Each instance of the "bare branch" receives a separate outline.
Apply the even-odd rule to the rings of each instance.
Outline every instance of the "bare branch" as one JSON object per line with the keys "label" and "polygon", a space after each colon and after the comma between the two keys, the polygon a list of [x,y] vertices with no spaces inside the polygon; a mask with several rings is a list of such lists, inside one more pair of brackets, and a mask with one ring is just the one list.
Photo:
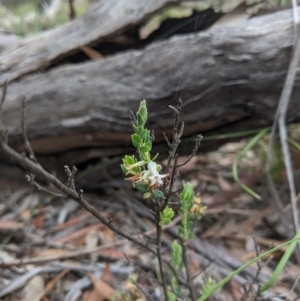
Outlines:
{"label": "bare branch", "polygon": [[195,147],[191,154],[186,160],[181,163],[175,166],[178,168],[185,165],[194,157],[197,152],[200,145],[201,139],[202,141],[203,136],[201,134],[197,136],[196,140]]}
{"label": "bare branch", "polygon": [[40,165],[38,165],[27,158],[21,155],[8,146],[6,142],[2,139],[0,139],[0,149],[9,157],[15,162],[31,172],[35,175],[48,182],[52,184],[67,196],[75,201],[99,220],[110,229],[119,235],[140,246],[146,249],[152,253],[156,254],[155,250],[154,250],[145,243],[141,241],[129,234],[123,231],[117,227],[113,225],[110,221],[105,218],[92,206],[84,199],[82,195],[82,191],[78,193],[65,185],[54,176],[49,173],[43,169]]}
{"label": "bare branch", "polygon": [[166,141],[167,145],[171,148],[172,148],[172,145],[164,132],[162,132],[163,135]]}
{"label": "bare branch", "polygon": [[[295,28],[295,44],[289,66],[288,71],[282,91],[279,102],[273,126],[270,142],[269,150],[271,150],[270,154],[272,154],[272,147],[276,130],[277,124],[279,125],[280,138],[285,166],[290,190],[290,199],[292,208],[294,227],[295,234],[299,228],[299,214],[297,205],[296,200],[296,190],[291,159],[289,148],[287,141],[286,116],[287,111],[295,80],[297,72],[300,55],[300,40],[298,32],[298,22],[299,24],[298,11],[296,1],[293,1],[294,22]],[[298,244],[297,252],[298,262],[300,262],[300,249]],[[267,164],[267,171],[269,170],[270,162],[268,159]],[[272,179],[268,181],[272,185]],[[272,188],[274,195],[274,185]],[[276,191],[275,195],[278,193]]]}
{"label": "bare branch", "polygon": [[67,186],[73,190],[76,191],[75,185],[75,181],[74,178],[77,171],[77,169],[74,165],[72,168],[72,172],[70,169],[67,165],[65,166],[64,167],[66,174],[67,172],[68,179]]}
{"label": "bare branch", "polygon": [[27,175],[26,174],[26,179],[39,191],[45,192],[45,193],[55,197],[62,198],[68,198],[65,195],[53,192],[52,191],[48,189],[43,187],[34,180],[34,177]]}
{"label": "bare branch", "polygon": [[[182,103],[182,99],[180,98],[179,97],[178,102],[177,109],[174,107],[170,105],[169,108],[173,110],[175,113],[175,118],[173,130],[173,140],[174,138],[177,133],[179,120],[181,112]],[[172,143],[173,145],[174,143],[174,139]]]}

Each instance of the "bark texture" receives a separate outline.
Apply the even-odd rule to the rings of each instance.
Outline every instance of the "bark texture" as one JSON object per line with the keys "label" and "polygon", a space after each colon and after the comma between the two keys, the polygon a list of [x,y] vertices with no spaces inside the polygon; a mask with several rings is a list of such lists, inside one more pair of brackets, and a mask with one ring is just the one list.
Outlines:
{"label": "bark texture", "polygon": [[[178,36],[151,45],[139,51],[133,50],[99,60],[76,64],[59,66],[43,73],[36,73],[13,82],[9,86],[3,115],[4,123],[10,127],[10,143],[17,145],[22,141],[20,123],[22,96],[26,97],[27,103],[26,111],[29,137],[36,153],[53,153],[85,146],[110,147],[126,145],[132,121],[129,114],[130,110],[136,110],[140,101],[146,98],[150,114],[149,127],[154,129],[159,139],[162,131],[170,131],[173,120],[167,105],[175,103],[178,96],[183,99],[183,118],[186,123],[185,135],[190,135],[221,127],[230,126],[237,121],[252,120],[241,125],[240,129],[249,129],[249,124],[254,127],[271,125],[286,73],[293,41],[292,11],[284,11],[273,14],[255,18],[243,23],[239,27],[210,30],[196,34]],[[287,121],[300,121],[299,82],[296,82]],[[7,73],[15,73],[10,69],[0,75],[3,80],[7,79]],[[51,40],[56,39],[53,31],[52,35],[45,35]],[[17,59],[15,65],[26,64]],[[20,66],[15,72],[20,72]],[[64,40],[68,40],[67,33]]]}

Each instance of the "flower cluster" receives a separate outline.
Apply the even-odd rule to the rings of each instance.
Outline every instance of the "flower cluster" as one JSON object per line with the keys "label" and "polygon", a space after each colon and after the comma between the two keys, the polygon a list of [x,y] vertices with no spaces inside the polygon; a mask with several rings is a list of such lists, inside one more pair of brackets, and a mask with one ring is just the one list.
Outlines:
{"label": "flower cluster", "polygon": [[191,208],[190,211],[194,218],[200,218],[203,214],[204,216],[205,210],[206,212],[207,207],[202,204],[201,199],[200,197],[194,197],[193,200],[194,203]]}
{"label": "flower cluster", "polygon": [[144,193],[144,198],[163,198],[163,193],[158,188],[163,184],[163,179],[168,178],[168,174],[160,174],[161,166],[153,162],[157,158],[158,154],[153,158],[151,158],[152,140],[151,142],[150,131],[144,128],[148,114],[145,99],[140,104],[140,106],[135,118],[136,125],[133,125],[135,133],[131,137],[133,146],[137,148],[140,159],[139,161],[134,155],[130,156],[126,155],[123,160],[121,167],[125,174],[131,176],[125,179],[131,181],[136,189]]}
{"label": "flower cluster", "polygon": [[163,179],[167,177],[168,179],[169,175],[167,174],[159,174],[159,172],[161,168],[161,166],[156,164],[156,163],[152,161],[147,164],[147,169],[144,169],[139,172],[128,178],[126,179],[133,183],[133,186],[142,192],[146,192],[144,196],[144,198],[151,197],[152,193],[157,189],[163,184]]}

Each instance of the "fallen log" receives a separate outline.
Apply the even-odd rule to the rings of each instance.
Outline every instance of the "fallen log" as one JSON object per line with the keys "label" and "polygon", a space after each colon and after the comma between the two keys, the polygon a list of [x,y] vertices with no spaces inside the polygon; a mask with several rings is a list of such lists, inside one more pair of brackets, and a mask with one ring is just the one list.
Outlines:
{"label": "fallen log", "polygon": [[142,22],[153,14],[167,5],[178,3],[178,0],[156,0],[152,1],[142,0],[115,0],[113,4],[108,0],[102,0],[97,3],[83,16],[69,22],[63,26],[41,33],[28,39],[26,43],[20,47],[12,50],[10,49],[0,54],[0,86],[6,82],[10,82],[15,80],[22,76],[38,71],[44,70],[56,61],[61,59],[79,50],[81,46],[93,44],[117,35]]}
{"label": "fallen log", "polygon": [[[183,112],[182,117],[186,123],[185,136],[220,128],[229,132],[239,122],[239,130],[269,125],[272,123],[286,72],[293,43],[293,20],[291,11],[282,11],[272,14],[254,18],[235,28],[224,28],[206,31],[195,34],[178,36],[153,44],[141,50],[132,50],[96,61],[58,66],[46,72],[32,74],[10,84],[4,108],[3,120],[10,130],[9,141],[16,147],[22,143],[20,122],[22,96],[28,100],[26,109],[28,136],[36,153],[49,154],[84,147],[107,147],[112,148],[126,146],[131,128],[130,110],[135,111],[141,99],[147,99],[150,114],[149,127],[155,129],[158,140],[162,138],[161,131],[169,133],[172,127],[173,117],[168,108],[168,104],[175,104],[177,96],[183,98]],[[296,83],[292,97],[288,117],[288,122],[299,121],[299,84]]]}

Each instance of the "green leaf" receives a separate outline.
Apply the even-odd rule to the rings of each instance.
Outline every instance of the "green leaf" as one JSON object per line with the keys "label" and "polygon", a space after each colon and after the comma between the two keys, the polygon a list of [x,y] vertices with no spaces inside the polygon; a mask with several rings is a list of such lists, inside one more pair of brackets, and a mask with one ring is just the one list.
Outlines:
{"label": "green leaf", "polygon": [[144,154],[144,153],[140,151],[140,157],[142,160],[147,162],[147,158]]}
{"label": "green leaf", "polygon": [[132,143],[135,147],[139,147],[139,145],[143,142],[139,135],[138,134],[134,134],[131,136],[132,142]]}
{"label": "green leaf", "polygon": [[172,263],[174,267],[178,269],[182,266],[183,252],[182,247],[178,241],[179,240],[174,240],[172,244],[172,252],[171,250],[172,258]]}
{"label": "green leaf", "polygon": [[126,175],[127,171],[127,170],[124,164],[121,164],[121,168],[124,174],[125,173]]}
{"label": "green leaf", "polygon": [[163,198],[164,196],[162,191],[158,190],[154,190],[152,194],[152,198],[154,199]]}
{"label": "green leaf", "polygon": [[134,130],[136,134],[140,135],[139,131],[138,127],[139,128],[138,126],[134,125],[133,126]]}
{"label": "green leaf", "polygon": [[180,224],[178,227],[178,232],[180,236],[184,235],[184,229]]}
{"label": "green leaf", "polygon": [[159,153],[158,153],[153,157],[152,161],[155,161],[159,155]]}
{"label": "green leaf", "polygon": [[144,135],[146,134],[144,134],[147,130],[143,128],[145,127],[139,126],[138,126],[138,133],[141,138],[144,139]]}
{"label": "green leaf", "polygon": [[160,223],[161,227],[163,225],[169,225],[171,223],[171,219],[174,217],[174,213],[173,209],[168,206],[163,210],[164,211],[160,213]]}
{"label": "green leaf", "polygon": [[[259,261],[265,257],[270,255],[276,251],[279,250],[289,244],[291,244],[286,252],[287,252],[289,256],[292,248],[293,250],[297,245],[297,241],[300,240],[300,230],[299,230],[293,239],[290,240],[273,248],[270,250],[263,253],[251,260],[246,263],[242,266],[237,269],[229,275],[224,278],[214,286],[207,292],[206,292],[199,298],[195,301],[204,301],[214,294],[214,293],[237,275],[253,264]],[[285,261],[287,259],[285,258],[281,258]],[[282,262],[280,261],[279,265]]]}
{"label": "green leaf", "polygon": [[151,192],[148,192],[144,194],[143,197],[144,199],[152,197],[151,196]]}
{"label": "green leaf", "polygon": [[139,110],[138,112],[142,117],[145,121],[147,118],[148,113],[147,110],[146,106],[142,106]]}
{"label": "green leaf", "polygon": [[150,131],[145,129],[143,133],[143,137],[144,141],[147,141],[145,142],[149,141],[150,135]]}
{"label": "green leaf", "polygon": [[139,182],[135,184],[134,187],[139,191],[143,193],[149,192],[148,191],[148,184],[144,182]]}
{"label": "green leaf", "polygon": [[189,183],[185,183],[184,186],[183,190],[180,195],[180,200],[185,203],[189,203],[189,205],[192,205],[192,203],[194,195],[193,187],[192,187],[191,183],[187,182]]}
{"label": "green leaf", "polygon": [[150,148],[151,151],[152,148],[152,143],[149,139],[145,144],[146,146]]}
{"label": "green leaf", "polygon": [[170,224],[171,222],[171,220],[169,219],[165,219],[163,218],[161,219],[159,224],[161,225],[159,226],[166,226]]}
{"label": "green leaf", "polygon": [[125,155],[124,162],[126,162],[126,164],[131,165],[135,163],[136,163],[136,161],[134,155],[132,156]]}
{"label": "green leaf", "polygon": [[142,128],[145,124],[146,122],[146,118],[145,120],[142,115],[139,113],[137,113],[137,122],[138,126],[142,126]]}
{"label": "green leaf", "polygon": [[145,153],[151,151],[151,148],[145,145],[140,147],[139,146],[139,150],[143,153]]}

